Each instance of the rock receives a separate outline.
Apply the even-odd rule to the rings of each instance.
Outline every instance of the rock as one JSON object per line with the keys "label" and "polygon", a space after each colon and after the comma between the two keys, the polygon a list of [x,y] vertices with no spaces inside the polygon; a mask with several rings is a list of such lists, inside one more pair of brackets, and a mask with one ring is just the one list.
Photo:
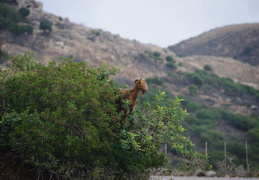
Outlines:
{"label": "rock", "polygon": [[216,172],[214,171],[207,171],[206,174],[207,177],[215,177],[216,176]]}
{"label": "rock", "polygon": [[204,170],[198,169],[195,173],[196,176],[201,177],[205,177],[206,176],[206,172],[202,171]]}

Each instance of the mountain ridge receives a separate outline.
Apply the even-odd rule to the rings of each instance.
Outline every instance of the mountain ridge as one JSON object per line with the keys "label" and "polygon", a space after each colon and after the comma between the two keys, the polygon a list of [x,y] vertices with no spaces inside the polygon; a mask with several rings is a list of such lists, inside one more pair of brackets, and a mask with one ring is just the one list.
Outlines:
{"label": "mountain ridge", "polygon": [[245,24],[238,24],[226,26],[208,31],[198,36],[188,39],[177,44],[167,47],[178,55],[184,56],[201,55],[216,56],[227,57],[231,57],[237,60],[254,65],[259,65],[259,60],[258,56],[259,50],[259,39],[257,38],[259,34],[259,23],[249,23]]}

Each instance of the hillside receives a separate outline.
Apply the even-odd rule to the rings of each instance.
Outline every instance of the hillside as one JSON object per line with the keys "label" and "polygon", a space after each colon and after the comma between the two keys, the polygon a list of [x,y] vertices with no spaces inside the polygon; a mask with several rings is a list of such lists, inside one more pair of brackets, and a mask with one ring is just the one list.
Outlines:
{"label": "hillside", "polygon": [[[108,32],[105,32],[101,30],[88,28],[71,22],[67,19],[63,19],[60,17],[42,11],[42,4],[34,1],[24,1],[30,3],[31,14],[27,18],[26,23],[33,26],[34,30],[33,35],[26,35],[17,37],[6,31],[1,31],[0,34],[4,41],[3,50],[10,54],[15,54],[31,50],[37,52],[37,57],[42,63],[46,63],[51,60],[55,59],[56,61],[60,56],[67,57],[74,57],[75,61],[86,61],[91,66],[98,66],[104,62],[106,62],[112,66],[120,67],[120,73],[118,74],[119,78],[132,80],[140,77],[144,78],[152,76],[155,74],[158,76],[163,76],[165,75],[158,64],[149,58],[144,59],[140,56],[146,52],[159,52],[162,57],[168,55],[174,56],[173,53],[166,49],[151,45],[144,45],[136,41],[127,40],[122,38],[118,35],[114,35]],[[39,24],[42,19],[46,19],[52,23],[52,29],[51,33],[45,33],[39,29]],[[26,6],[22,4],[18,6]]]}
{"label": "hillside", "polygon": [[[186,57],[180,58],[175,56],[174,52],[149,44],[142,44],[134,40],[129,40],[102,30],[89,28],[70,22],[67,18],[63,18],[47,13],[42,10],[43,5],[39,2],[31,0],[25,1],[18,1],[18,7],[30,7],[30,14],[22,24],[27,24],[33,26],[34,30],[32,35],[27,34],[20,36],[14,35],[6,30],[1,30],[0,35],[3,40],[3,52],[10,55],[12,54],[23,53],[29,50],[36,52],[37,59],[42,63],[46,63],[54,59],[58,61],[58,57],[73,57],[75,61],[86,61],[91,66],[98,66],[105,62],[112,66],[119,67],[120,71],[114,79],[119,82],[131,85],[134,80],[138,78],[150,78],[155,77],[167,79],[168,75],[168,71],[173,70],[168,68],[166,58],[168,56],[172,57],[177,62],[174,64],[180,64],[175,71],[179,73],[193,72],[197,69],[203,69],[204,65],[209,65],[213,68],[213,72],[220,77],[227,77],[232,79],[236,82],[258,88],[259,81],[258,68],[245,63],[233,61],[233,58],[223,58],[207,56],[202,56]],[[45,32],[38,27],[42,19],[46,19],[52,23],[52,28],[51,32]],[[177,91],[173,87],[178,85],[169,85],[168,87],[175,94],[181,94],[185,88],[180,86]],[[217,106],[223,103],[219,99],[215,99]],[[232,108],[234,112],[244,113],[237,109]],[[235,69],[232,71],[227,71],[224,69],[231,69]],[[8,61],[3,64],[8,65]],[[249,108],[246,113],[250,112]]]}
{"label": "hillside", "polygon": [[[106,62],[112,67],[119,67],[119,72],[113,78],[117,83],[128,84],[131,89],[134,79],[143,78],[147,80],[150,90],[145,95],[146,100],[156,93],[158,89],[167,91],[167,101],[172,102],[173,96],[178,96],[184,99],[183,106],[190,114],[185,125],[190,129],[189,135],[202,151],[204,146],[201,142],[208,141],[213,146],[210,150],[222,152],[222,147],[213,143],[227,141],[232,142],[233,148],[235,143],[241,143],[249,137],[249,131],[256,127],[259,113],[259,42],[259,24],[251,24],[233,25],[212,30],[201,35],[167,48],[163,48],[149,44],[143,44],[135,40],[130,40],[99,29],[94,29],[73,23],[66,18],[47,13],[42,10],[43,4],[34,0],[17,1],[15,0],[10,3],[0,3],[17,10],[23,7],[29,8],[30,14],[18,24],[33,26],[33,33],[25,33],[21,35],[15,35],[7,29],[0,29],[0,36],[3,41],[2,50],[4,55],[0,61],[2,68],[7,68],[10,64],[9,56],[33,50],[39,62],[45,64],[53,60],[60,62],[59,57],[72,58],[77,62],[85,61],[90,66],[97,67]],[[51,22],[51,31],[45,31],[39,27],[43,19]],[[243,162],[244,157],[239,157],[236,152],[231,152],[238,159]],[[255,143],[250,146],[254,153],[258,148]],[[255,157],[254,163],[259,162],[259,158]],[[242,149],[239,145],[236,151]]]}
{"label": "hillside", "polygon": [[183,56],[202,55],[211,56],[230,57],[243,62],[248,63],[252,65],[259,65],[259,60],[258,56],[259,52],[259,23],[252,24],[244,24],[232,25],[214,29],[210,31],[204,33],[196,37],[183,41],[178,44],[167,47],[174,52],[179,56]]}

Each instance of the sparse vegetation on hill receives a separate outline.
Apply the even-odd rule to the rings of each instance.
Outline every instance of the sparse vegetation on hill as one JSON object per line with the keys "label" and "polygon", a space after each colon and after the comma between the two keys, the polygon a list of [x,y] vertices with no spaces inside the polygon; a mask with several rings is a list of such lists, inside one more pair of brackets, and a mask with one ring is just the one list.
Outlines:
{"label": "sparse vegetation on hill", "polygon": [[0,30],[8,30],[12,33],[19,36],[25,34],[29,34],[29,35],[33,34],[33,27],[29,25],[20,25],[19,23],[21,18],[20,17],[21,15],[24,20],[25,18],[25,17],[29,15],[30,11],[25,8],[20,9],[18,12],[11,8],[7,6],[0,6]]}
{"label": "sparse vegetation on hill", "polygon": [[244,24],[232,25],[220,28],[217,28],[207,32],[199,36],[183,41],[178,44],[169,47],[169,49],[176,53],[179,56],[206,55],[211,56],[216,56],[231,57],[237,60],[254,65],[259,65],[259,60],[258,56],[259,52],[259,39],[254,37],[259,37],[259,23],[255,23],[253,24]]}
{"label": "sparse vegetation on hill", "polygon": [[186,73],[187,78],[196,85],[205,91],[210,91],[211,88],[222,89],[223,89],[225,94],[229,96],[233,96],[240,97],[247,95],[259,100],[259,91],[254,89],[254,88],[247,86],[241,84],[235,83],[231,79],[227,78],[221,78],[216,75],[212,73],[208,73],[207,71],[203,70],[197,70],[193,73]]}
{"label": "sparse vegetation on hill", "polygon": [[[257,117],[246,116],[239,114],[234,114],[222,109],[216,108],[203,108],[203,109],[196,111],[196,113],[188,117],[184,123],[184,127],[188,129],[187,134],[195,139],[195,142],[198,147],[204,150],[205,142],[209,143],[208,144],[208,153],[210,157],[210,161],[215,169],[218,162],[219,161],[224,159],[224,142],[228,143],[227,144],[227,152],[229,157],[233,158],[233,162],[238,165],[246,166],[245,145],[245,141],[248,140],[249,150],[249,156],[250,164],[253,169],[258,168],[258,158],[255,151],[257,149],[257,145],[252,140],[257,138],[257,134],[252,134],[249,132],[254,132],[259,126],[259,118]],[[231,132],[227,132],[228,129]]]}
{"label": "sparse vegetation on hill", "polygon": [[[258,101],[258,91],[250,87],[235,83],[231,80],[226,78],[221,78],[212,73],[211,71],[200,70],[193,73],[186,73],[181,78],[181,82],[176,83],[180,86],[187,86],[189,91],[190,92],[182,93],[184,101],[182,101],[183,108],[187,109],[190,114],[183,122],[183,126],[187,129],[187,136],[191,137],[200,151],[204,152],[205,142],[208,142],[208,153],[210,157],[210,162],[215,170],[218,167],[216,163],[224,159],[224,142],[228,143],[227,153],[228,157],[232,158],[232,163],[246,167],[245,146],[244,144],[247,139],[248,143],[250,164],[253,169],[259,168],[257,164],[259,160],[256,152],[258,144],[254,142],[259,133],[255,133],[259,126],[259,121],[258,112],[254,111],[251,115],[247,116],[240,114],[234,114],[226,109],[211,107],[211,102],[208,103],[203,101],[199,101],[195,96],[199,96],[199,94],[217,94],[223,90],[227,97],[232,97],[234,102],[239,96],[243,99],[248,99],[253,100],[255,105]],[[158,89],[165,89],[166,87],[156,83],[156,77],[150,79],[150,85],[151,93],[158,91]],[[168,83],[168,79],[159,79],[164,84]],[[173,97],[173,94],[168,93],[168,95]],[[149,100],[147,95],[144,99]],[[173,78],[177,79],[177,75]]]}

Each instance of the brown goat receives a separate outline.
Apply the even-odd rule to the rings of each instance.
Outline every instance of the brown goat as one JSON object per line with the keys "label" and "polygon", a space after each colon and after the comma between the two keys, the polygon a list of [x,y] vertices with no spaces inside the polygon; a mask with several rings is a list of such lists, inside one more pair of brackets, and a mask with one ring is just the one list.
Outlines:
{"label": "brown goat", "polygon": [[120,92],[122,99],[126,99],[130,101],[129,108],[130,112],[133,111],[134,108],[137,103],[138,94],[141,90],[143,96],[145,92],[148,92],[148,87],[146,81],[143,79],[137,79],[134,81],[135,85],[133,89],[125,89],[120,91]]}

